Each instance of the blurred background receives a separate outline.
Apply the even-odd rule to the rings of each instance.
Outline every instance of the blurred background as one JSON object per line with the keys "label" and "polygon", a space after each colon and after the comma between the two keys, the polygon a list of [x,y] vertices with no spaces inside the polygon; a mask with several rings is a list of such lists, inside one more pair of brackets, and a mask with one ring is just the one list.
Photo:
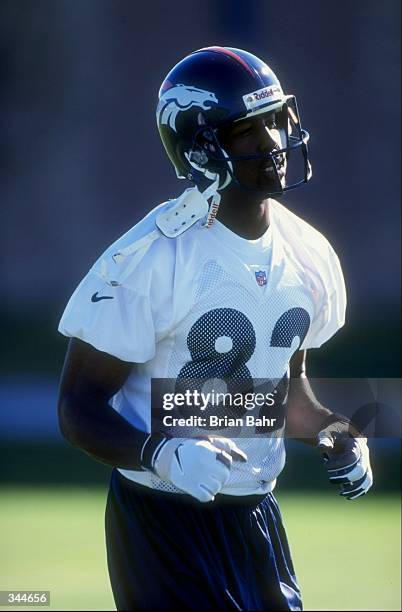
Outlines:
{"label": "blurred background", "polygon": [[[131,0],[2,0],[0,7],[0,156],[2,324],[3,344],[0,381],[1,517],[0,589],[51,589],[52,609],[114,609],[107,576],[103,536],[103,513],[110,470],[63,443],[57,428],[56,409],[57,385],[68,341],[57,333],[58,320],[71,293],[99,254],[157,203],[178,195],[187,185],[178,181],[160,143],[154,118],[159,85],[170,68],[191,50],[214,44],[244,48],[264,58],[279,76],[285,92],[297,94],[303,126],[310,132],[314,181],[284,198],[282,202],[326,234],[339,254],[345,274],[349,298],[346,326],[320,351],[311,351],[309,372],[314,376],[381,379],[400,378],[400,0],[305,0],[205,0],[199,4],[178,0],[141,3]],[[277,489],[288,529],[307,610],[400,610],[400,445],[397,439],[380,439],[371,443],[376,484],[370,496],[351,505],[335,496],[313,451],[291,442],[288,463]]]}

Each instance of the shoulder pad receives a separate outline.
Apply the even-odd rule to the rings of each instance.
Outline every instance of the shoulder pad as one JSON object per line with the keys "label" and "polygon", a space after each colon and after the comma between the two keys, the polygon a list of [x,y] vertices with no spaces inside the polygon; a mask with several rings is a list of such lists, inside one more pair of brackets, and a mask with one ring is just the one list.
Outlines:
{"label": "shoulder pad", "polygon": [[207,199],[203,195],[196,187],[187,189],[177,198],[172,206],[158,214],[155,220],[156,225],[163,235],[170,238],[174,238],[180,235],[199,220],[208,214],[209,207]]}

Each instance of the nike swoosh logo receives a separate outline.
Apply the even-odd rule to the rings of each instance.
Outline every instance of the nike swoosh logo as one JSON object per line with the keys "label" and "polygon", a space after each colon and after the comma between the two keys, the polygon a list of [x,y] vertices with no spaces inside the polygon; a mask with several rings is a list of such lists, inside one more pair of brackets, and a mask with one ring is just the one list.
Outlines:
{"label": "nike swoosh logo", "polygon": [[98,292],[96,292],[92,295],[91,300],[93,302],[98,302],[102,300],[109,299],[114,299],[114,296],[98,296]]}
{"label": "nike swoosh logo", "polygon": [[177,461],[182,472],[183,472],[183,469],[181,461],[179,454],[179,449],[182,444],[180,444],[179,447],[177,447],[174,454],[175,454]]}

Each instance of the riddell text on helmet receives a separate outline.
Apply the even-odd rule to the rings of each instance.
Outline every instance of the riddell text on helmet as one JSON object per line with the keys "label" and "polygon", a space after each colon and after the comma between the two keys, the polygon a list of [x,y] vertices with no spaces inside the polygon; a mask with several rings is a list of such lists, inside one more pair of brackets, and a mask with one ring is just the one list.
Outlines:
{"label": "riddell text on helmet", "polygon": [[249,93],[243,96],[243,101],[247,109],[250,110],[256,108],[261,105],[265,102],[267,98],[279,97],[283,96],[282,89],[278,85],[274,85],[268,88],[263,88],[259,90]]}

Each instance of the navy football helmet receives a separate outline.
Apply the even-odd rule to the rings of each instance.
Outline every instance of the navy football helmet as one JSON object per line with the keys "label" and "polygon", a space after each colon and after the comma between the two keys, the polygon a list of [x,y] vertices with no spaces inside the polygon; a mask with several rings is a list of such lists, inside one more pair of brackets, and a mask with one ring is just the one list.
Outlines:
{"label": "navy football helmet", "polygon": [[[162,142],[179,178],[187,178],[198,186],[206,179],[219,181],[219,190],[223,189],[232,181],[247,189],[236,177],[232,162],[250,159],[269,159],[276,176],[271,195],[277,195],[306,183],[312,175],[307,146],[309,135],[301,126],[299,113],[295,96],[284,94],[278,79],[272,70],[262,60],[244,50],[214,46],[201,49],[192,53],[179,62],[168,74],[161,85],[157,110],[157,123]],[[284,137],[280,146],[268,153],[236,157],[228,155],[219,141],[219,129],[230,123],[275,110],[275,121]],[[286,178],[281,180],[278,171],[285,157],[286,161],[298,157],[296,173],[289,172],[288,162]]]}

